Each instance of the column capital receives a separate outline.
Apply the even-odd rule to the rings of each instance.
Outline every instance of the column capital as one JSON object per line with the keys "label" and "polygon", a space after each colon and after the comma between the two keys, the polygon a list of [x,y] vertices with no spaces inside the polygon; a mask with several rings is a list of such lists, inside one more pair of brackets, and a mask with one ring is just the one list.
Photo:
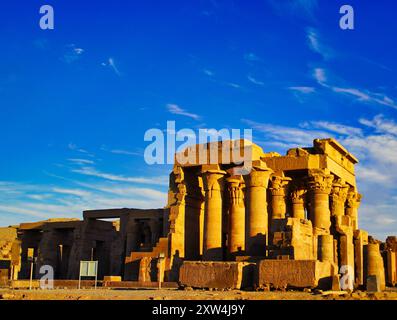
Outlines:
{"label": "column capital", "polygon": [[244,199],[244,192],[243,194],[244,182],[242,176],[233,176],[226,178],[227,185],[229,193],[230,203],[236,205],[243,203]]}
{"label": "column capital", "polygon": [[290,195],[292,203],[304,203],[306,198],[307,190],[303,185],[294,185],[292,188]]}
{"label": "column capital", "polygon": [[318,193],[331,194],[332,184],[334,177],[333,175],[324,170],[310,170],[309,173],[308,181],[308,185],[311,191],[315,193]]}
{"label": "column capital", "polygon": [[268,188],[269,180],[270,176],[273,172],[273,170],[264,166],[254,166],[251,171],[249,175],[244,176],[248,188],[253,187],[259,187]]}
{"label": "column capital", "polygon": [[286,187],[288,184],[292,179],[288,177],[274,175],[271,177],[271,181],[272,183],[270,188],[272,195],[277,195],[284,196]]}
{"label": "column capital", "polygon": [[204,189],[206,193],[209,197],[212,197],[213,191],[222,191],[224,186],[224,183],[223,178],[227,173],[227,172],[219,169],[219,166],[203,166],[203,170],[201,174],[203,178]]}
{"label": "column capital", "polygon": [[357,208],[359,207],[361,203],[362,195],[358,193],[354,190],[349,190],[347,193],[347,199],[346,203],[347,207],[352,208]]}
{"label": "column capital", "polygon": [[331,200],[337,202],[345,203],[346,199],[347,199],[348,191],[349,186],[339,179],[338,178],[332,185],[331,196]]}

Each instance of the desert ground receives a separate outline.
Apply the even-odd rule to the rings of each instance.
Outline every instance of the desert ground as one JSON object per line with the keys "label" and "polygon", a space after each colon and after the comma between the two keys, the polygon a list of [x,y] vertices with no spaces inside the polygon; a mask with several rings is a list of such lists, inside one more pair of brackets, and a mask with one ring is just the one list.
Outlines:
{"label": "desert ground", "polygon": [[397,290],[393,289],[389,289],[381,293],[369,293],[361,291],[356,291],[352,293],[325,291],[327,292],[317,291],[312,292],[302,291],[277,291],[253,292],[233,290],[229,291],[187,290],[169,289],[124,289],[120,290],[116,289],[97,288],[96,290],[92,289],[85,289],[79,290],[75,289],[33,290],[22,290],[0,289],[0,300],[322,300],[326,299],[331,300],[397,300]]}

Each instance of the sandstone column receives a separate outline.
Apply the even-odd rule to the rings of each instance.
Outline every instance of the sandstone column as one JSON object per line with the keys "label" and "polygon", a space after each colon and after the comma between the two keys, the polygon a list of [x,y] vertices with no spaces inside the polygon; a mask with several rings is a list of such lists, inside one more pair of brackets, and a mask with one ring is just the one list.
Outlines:
{"label": "sandstone column", "polygon": [[346,214],[351,217],[351,218],[353,222],[353,226],[354,230],[358,230],[358,210],[361,201],[362,195],[358,193],[353,190],[349,190],[348,194],[347,195],[347,203]]}
{"label": "sandstone column", "polygon": [[318,239],[320,251],[319,254],[319,259],[322,261],[328,261],[332,263],[334,263],[334,240],[332,235],[319,235],[319,241]]}
{"label": "sandstone column", "polygon": [[247,189],[247,205],[248,223],[247,253],[252,256],[266,256],[266,249],[268,234],[268,220],[267,197],[267,191],[269,179],[272,170],[268,168],[262,163],[255,165],[249,175],[244,175]]}
{"label": "sandstone column", "polygon": [[340,180],[334,182],[332,186],[331,199],[331,214],[332,216],[336,216],[337,218],[343,216],[345,213],[345,204],[347,197],[348,189],[348,185],[344,183]]}
{"label": "sandstone column", "polygon": [[285,200],[286,192],[286,187],[291,180],[292,179],[288,177],[276,176],[272,176],[271,180],[272,182],[271,188],[270,188],[272,196],[272,220],[277,219],[284,219],[286,215],[286,198]]}
{"label": "sandstone column", "polygon": [[222,260],[222,203],[223,183],[223,179],[226,172],[219,169],[219,166],[215,165],[203,165],[203,171],[202,171],[205,193],[204,229],[203,254],[203,260],[214,260],[212,261]]}
{"label": "sandstone column", "polygon": [[244,188],[243,180],[241,176],[233,176],[226,179],[228,187],[229,197],[229,221],[228,244],[228,252],[233,255],[240,252],[240,253],[245,250],[245,212],[244,201],[243,186]]}
{"label": "sandstone column", "polygon": [[305,219],[305,200],[307,192],[302,182],[298,184],[295,184],[293,187],[290,195],[292,204],[292,217],[294,218]]}
{"label": "sandstone column", "polygon": [[384,264],[383,259],[380,253],[380,249],[379,242],[371,238],[367,246],[367,277],[372,276],[376,276],[380,284],[380,289],[383,290],[385,289],[385,275]]}
{"label": "sandstone column", "polygon": [[319,229],[327,234],[329,234],[331,224],[329,202],[329,195],[331,191],[333,176],[324,170],[314,170],[309,172],[309,185],[311,193],[311,216],[313,227]]}

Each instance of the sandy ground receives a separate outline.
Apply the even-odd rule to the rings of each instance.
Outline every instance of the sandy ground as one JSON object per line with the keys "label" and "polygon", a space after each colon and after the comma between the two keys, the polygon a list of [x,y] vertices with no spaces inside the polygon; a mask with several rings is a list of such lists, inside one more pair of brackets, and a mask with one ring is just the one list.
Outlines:
{"label": "sandy ground", "polygon": [[326,294],[296,291],[290,291],[282,292],[278,291],[262,292],[228,291],[210,291],[194,290],[186,291],[174,289],[148,290],[144,289],[134,290],[128,290],[106,289],[98,288],[97,290],[91,289],[87,290],[67,289],[43,290],[22,290],[0,289],[0,300],[322,300],[326,299],[363,300],[397,300],[397,291],[394,290],[381,293],[369,294],[362,292],[355,292],[351,294],[342,294],[330,293]]}

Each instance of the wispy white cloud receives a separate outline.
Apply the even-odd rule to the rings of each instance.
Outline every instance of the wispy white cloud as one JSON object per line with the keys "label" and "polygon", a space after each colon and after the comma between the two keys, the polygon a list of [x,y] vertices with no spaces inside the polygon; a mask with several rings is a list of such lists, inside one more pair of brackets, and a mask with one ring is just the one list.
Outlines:
{"label": "wispy white cloud", "polygon": [[252,52],[248,53],[247,52],[244,56],[244,59],[248,62],[258,62],[262,61],[262,59],[254,53]]}
{"label": "wispy white cloud", "polygon": [[323,59],[327,60],[333,56],[334,54],[332,49],[324,44],[323,43],[320,38],[320,36],[319,31],[313,28],[307,28],[306,31],[306,35],[308,42],[309,47],[312,51],[317,53],[321,55]]}
{"label": "wispy white cloud", "polygon": [[94,164],[94,161],[93,160],[83,159],[75,158],[71,158],[67,160],[73,163],[81,165],[88,164]]}
{"label": "wispy white cloud", "polygon": [[231,82],[226,82],[225,84],[228,86],[233,87],[231,88],[241,89],[241,85]]}
{"label": "wispy white cloud", "polygon": [[386,119],[382,114],[379,114],[372,119],[370,120],[363,118],[359,119],[359,122],[364,125],[368,127],[374,128],[377,133],[386,133],[390,134],[397,135],[397,123],[390,119]]}
{"label": "wispy white cloud", "polygon": [[208,76],[212,77],[213,75],[214,77],[214,72],[208,69],[204,69],[203,72],[205,74]]}
{"label": "wispy white cloud", "polygon": [[113,149],[109,151],[112,153],[117,154],[127,155],[138,156],[142,156],[142,153],[126,150],[118,149],[117,149]]}
{"label": "wispy white cloud", "polygon": [[264,82],[263,82],[259,80],[258,80],[252,76],[250,75],[247,76],[247,77],[249,81],[255,84],[260,86],[264,86]]}
{"label": "wispy white cloud", "polygon": [[168,176],[160,177],[155,177],[151,178],[145,177],[127,177],[123,175],[118,175],[110,173],[101,172],[92,167],[82,167],[77,169],[72,169],[72,172],[78,173],[84,175],[91,176],[104,179],[113,181],[126,182],[146,184],[161,185],[168,185]]}
{"label": "wispy white cloud", "polygon": [[101,65],[105,67],[109,67],[117,76],[121,76],[122,75],[116,64],[116,62],[114,58],[110,57],[106,62],[102,62],[102,64]]}
{"label": "wispy white cloud", "polygon": [[71,44],[66,46],[67,49],[65,53],[62,58],[63,61],[67,63],[71,63],[76,61],[79,60],[85,51],[85,50],[79,47],[78,48],[75,44]]}
{"label": "wispy white cloud", "polygon": [[197,121],[201,119],[202,118],[198,115],[193,113],[188,112],[177,105],[175,104],[167,104],[167,109],[170,113],[184,116],[189,117]]}
{"label": "wispy white cloud", "polygon": [[324,86],[324,85],[327,80],[326,71],[322,68],[315,68],[313,71],[313,76],[315,79],[319,84]]}
{"label": "wispy white cloud", "polygon": [[352,136],[352,135],[357,136],[362,136],[362,129],[360,128],[344,125],[342,124],[325,121],[308,121],[310,122],[305,122],[300,125],[303,128],[309,128],[322,129],[335,133],[343,135]]}
{"label": "wispy white cloud", "polygon": [[80,148],[80,147],[73,143],[69,143],[68,146],[69,149],[77,152],[82,153],[88,156],[93,157],[94,157],[94,155],[86,150],[82,148]]}
{"label": "wispy white cloud", "polygon": [[313,68],[313,77],[317,82],[321,86],[330,90],[335,93],[340,94],[354,98],[356,101],[371,104],[376,104],[391,107],[397,110],[397,103],[391,98],[385,94],[357,88],[351,87],[345,87],[334,85],[329,83],[328,78],[327,71],[323,68]]}
{"label": "wispy white cloud", "polygon": [[76,189],[55,188],[54,188],[51,190],[56,193],[64,194],[69,195],[80,197],[89,196],[90,194],[90,192],[84,190]]}
{"label": "wispy white cloud", "polygon": [[302,86],[292,86],[287,88],[292,91],[297,92],[304,94],[308,94],[316,92],[314,87]]}

